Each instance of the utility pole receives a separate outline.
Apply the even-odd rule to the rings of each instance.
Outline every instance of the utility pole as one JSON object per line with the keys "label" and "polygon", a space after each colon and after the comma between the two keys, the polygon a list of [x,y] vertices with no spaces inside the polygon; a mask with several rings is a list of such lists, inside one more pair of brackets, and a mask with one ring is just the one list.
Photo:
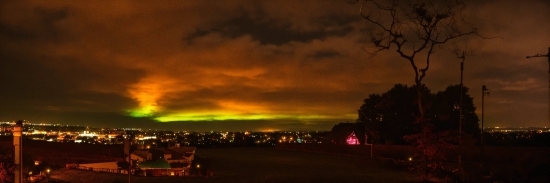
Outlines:
{"label": "utility pole", "polygon": [[132,182],[131,181],[131,162],[130,145],[130,138],[129,134],[126,134],[126,138],[124,140],[124,154],[127,158],[128,163],[128,167],[127,171],[128,175],[128,183]]}
{"label": "utility pole", "polygon": [[459,58],[462,60],[460,66],[460,104],[459,121],[459,125],[458,144],[458,151],[459,149],[458,161],[459,165],[458,170],[458,174],[461,180],[462,180],[461,175],[461,170],[462,172],[461,165],[462,163],[461,158],[462,160],[461,155],[462,152],[461,147],[461,136],[462,132],[463,114],[463,74],[465,57],[465,53],[463,51],[461,56],[458,56],[458,52],[457,54],[458,58]]}
{"label": "utility pole", "polygon": [[550,123],[550,46],[548,49],[548,53],[546,55],[538,54],[531,56],[526,56],[526,58],[541,57],[546,57],[548,58],[549,66],[549,72],[548,70],[549,76],[549,114],[548,112],[549,117],[548,119]]}
{"label": "utility pole", "polygon": [[481,147],[482,161],[484,158],[484,145],[483,141],[484,129],[484,97],[489,94],[489,90],[487,89],[485,85],[483,85],[482,88],[482,108],[481,123],[482,121],[481,128],[481,134],[480,141]]}

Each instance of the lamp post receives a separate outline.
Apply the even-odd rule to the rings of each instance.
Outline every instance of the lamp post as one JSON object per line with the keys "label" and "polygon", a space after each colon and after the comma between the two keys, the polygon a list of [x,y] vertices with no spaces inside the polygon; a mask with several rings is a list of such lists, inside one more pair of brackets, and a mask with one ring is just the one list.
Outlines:
{"label": "lamp post", "polygon": [[483,141],[484,129],[484,97],[489,94],[489,90],[487,89],[485,85],[483,85],[482,88],[482,108],[481,123],[482,121],[481,128],[481,134],[480,141],[481,147],[482,159],[484,159],[484,148],[483,150],[484,145]]}
{"label": "lamp post", "polygon": [[458,58],[459,58],[462,60],[460,66],[460,99],[459,97],[460,103],[459,120],[459,124],[458,143],[458,149],[459,153],[458,158],[458,174],[461,180],[461,177],[461,153],[462,153],[461,146],[462,122],[463,124],[463,74],[465,57],[465,53],[463,51],[461,56],[458,56],[458,52],[457,54]]}
{"label": "lamp post", "polygon": [[130,145],[130,136],[128,133],[126,137],[124,140],[124,155],[127,156],[128,166],[127,172],[128,174],[128,183],[132,182],[131,181],[131,162]]}
{"label": "lamp post", "polygon": [[526,56],[526,58],[541,57],[546,57],[548,58],[549,66],[549,72],[548,70],[549,76],[549,114],[548,112],[549,117],[548,119],[550,122],[550,46],[548,49],[548,53],[546,55],[538,54],[531,56]]}
{"label": "lamp post", "polygon": [[368,144],[368,137],[365,133],[365,145],[370,145],[370,157],[372,160],[373,156],[373,144],[371,143],[372,144]]}

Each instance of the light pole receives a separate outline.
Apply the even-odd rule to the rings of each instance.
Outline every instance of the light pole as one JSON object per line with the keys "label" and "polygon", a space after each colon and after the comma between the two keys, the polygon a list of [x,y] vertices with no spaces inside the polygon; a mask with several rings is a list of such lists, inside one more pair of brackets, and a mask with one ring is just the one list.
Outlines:
{"label": "light pole", "polygon": [[130,146],[130,136],[128,133],[126,137],[124,140],[124,155],[127,156],[128,163],[128,167],[127,171],[128,175],[128,183],[132,182],[131,181],[131,161]]}
{"label": "light pole", "polygon": [[459,120],[459,124],[458,143],[458,149],[459,153],[458,158],[458,174],[461,180],[461,152],[462,154],[461,145],[462,123],[463,123],[463,74],[465,57],[465,53],[463,51],[461,56],[458,56],[458,52],[457,54],[458,58],[459,58],[462,60],[460,66],[460,103]]}
{"label": "light pole", "polygon": [[372,144],[368,144],[368,137],[365,133],[365,145],[370,145],[370,157],[372,160],[373,156],[373,144],[371,143]]}
{"label": "light pole", "polygon": [[550,46],[548,49],[548,53],[546,55],[538,54],[531,56],[526,56],[526,58],[541,57],[546,57],[548,58],[549,66],[549,72],[548,70],[549,76],[549,114],[548,112],[549,117],[548,119],[550,123]]}
{"label": "light pole", "polygon": [[482,121],[481,128],[481,133],[480,142],[481,146],[482,160],[484,157],[484,153],[483,149],[484,145],[483,143],[484,125],[484,96],[489,94],[489,90],[487,89],[485,85],[483,85],[482,88],[482,108],[481,123]]}

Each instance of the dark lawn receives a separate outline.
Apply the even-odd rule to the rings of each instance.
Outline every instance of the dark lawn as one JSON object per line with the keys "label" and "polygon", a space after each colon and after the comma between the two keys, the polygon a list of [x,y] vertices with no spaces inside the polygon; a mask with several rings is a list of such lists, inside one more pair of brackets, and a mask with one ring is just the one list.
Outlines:
{"label": "dark lawn", "polygon": [[[415,182],[415,178],[417,174],[404,170],[393,170],[386,166],[382,165],[376,161],[359,157],[281,150],[270,148],[220,148],[216,149],[198,149],[195,156],[205,157],[208,159],[211,169],[214,173],[213,177],[206,178],[190,177],[132,177],[132,182],[138,183],[153,182]],[[96,182],[127,182],[127,176],[123,175],[106,173],[100,173],[78,170],[70,170],[63,169],[52,172],[52,178],[67,182],[81,183]]]}
{"label": "dark lawn", "polygon": [[410,182],[414,181],[415,174],[406,170],[393,170],[383,166],[376,161],[361,157],[340,155],[314,153],[294,151],[280,150],[269,148],[233,148],[229,149],[197,149],[196,155],[207,157],[209,160],[216,179],[221,181],[238,182]]}

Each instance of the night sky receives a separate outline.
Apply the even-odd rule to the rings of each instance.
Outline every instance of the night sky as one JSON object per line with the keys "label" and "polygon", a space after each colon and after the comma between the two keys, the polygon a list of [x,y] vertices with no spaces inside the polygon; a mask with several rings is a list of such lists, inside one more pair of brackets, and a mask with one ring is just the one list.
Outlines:
{"label": "night sky", "polygon": [[[369,94],[385,92],[398,83],[412,85],[414,74],[410,64],[392,51],[383,52],[372,58],[362,49],[371,44],[365,31],[370,25],[359,16],[359,4],[349,4],[342,0],[276,1],[128,1],[113,1],[4,1],[0,2],[0,121],[29,120],[36,123],[74,124],[98,127],[133,127],[199,131],[220,130],[330,130],[332,126],[340,122],[356,122],[358,109]],[[524,58],[529,55],[546,54],[550,45],[550,1],[540,0],[536,1],[496,0],[492,1],[469,2],[463,12],[467,19],[483,34],[502,38],[486,40],[473,36],[462,40],[474,54],[465,59],[464,81],[481,117],[481,86],[486,85],[491,95],[485,99],[485,126],[536,127],[550,126],[548,115],[548,58]],[[460,82],[460,60],[449,51],[437,49],[424,82],[435,93]]]}

